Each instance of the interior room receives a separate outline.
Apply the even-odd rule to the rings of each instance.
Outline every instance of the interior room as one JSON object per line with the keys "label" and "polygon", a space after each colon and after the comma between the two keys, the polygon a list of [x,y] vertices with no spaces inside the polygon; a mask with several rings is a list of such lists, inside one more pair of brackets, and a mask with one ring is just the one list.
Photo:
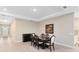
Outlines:
{"label": "interior room", "polygon": [[79,21],[79,7],[71,6],[0,6],[0,52],[78,52],[79,50],[79,23],[78,25]]}

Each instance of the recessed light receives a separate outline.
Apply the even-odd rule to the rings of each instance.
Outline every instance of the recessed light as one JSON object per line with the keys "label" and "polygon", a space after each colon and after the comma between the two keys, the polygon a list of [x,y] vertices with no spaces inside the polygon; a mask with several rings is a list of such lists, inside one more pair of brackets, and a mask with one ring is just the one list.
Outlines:
{"label": "recessed light", "polygon": [[3,8],[3,11],[7,11],[7,8]]}
{"label": "recessed light", "polygon": [[38,10],[35,8],[33,8],[33,12],[36,12]]}

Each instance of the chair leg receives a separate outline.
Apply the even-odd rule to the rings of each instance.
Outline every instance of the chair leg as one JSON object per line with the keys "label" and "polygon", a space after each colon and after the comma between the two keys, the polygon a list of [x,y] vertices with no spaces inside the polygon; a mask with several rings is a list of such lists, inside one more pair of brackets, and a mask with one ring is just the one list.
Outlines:
{"label": "chair leg", "polygon": [[51,45],[50,46],[50,52],[52,52]]}
{"label": "chair leg", "polygon": [[33,43],[32,43],[35,48],[36,46],[35,42],[34,41]]}
{"label": "chair leg", "polygon": [[36,46],[36,41],[34,44],[35,48]]}
{"label": "chair leg", "polygon": [[32,41],[31,44],[32,46]]}
{"label": "chair leg", "polygon": [[54,43],[53,44],[53,50],[55,50]]}
{"label": "chair leg", "polygon": [[38,46],[38,51],[39,49],[39,44]]}
{"label": "chair leg", "polygon": [[37,48],[39,51],[39,44],[37,42]]}
{"label": "chair leg", "polygon": [[55,51],[54,43],[51,45],[50,46],[50,52],[52,52],[52,48],[51,47],[53,47],[53,51]]}

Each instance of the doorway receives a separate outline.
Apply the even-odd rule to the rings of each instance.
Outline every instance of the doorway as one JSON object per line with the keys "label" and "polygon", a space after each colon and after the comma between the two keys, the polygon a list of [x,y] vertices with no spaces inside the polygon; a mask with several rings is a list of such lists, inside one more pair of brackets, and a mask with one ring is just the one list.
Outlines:
{"label": "doorway", "polygon": [[9,41],[10,31],[10,25],[6,24],[0,24],[0,39],[1,43],[3,41]]}

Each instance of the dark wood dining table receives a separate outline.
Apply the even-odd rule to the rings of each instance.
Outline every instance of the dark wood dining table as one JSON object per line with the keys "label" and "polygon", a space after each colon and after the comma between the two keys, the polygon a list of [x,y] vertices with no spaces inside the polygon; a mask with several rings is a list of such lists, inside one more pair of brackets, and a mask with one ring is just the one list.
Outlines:
{"label": "dark wood dining table", "polygon": [[39,38],[38,41],[43,43],[39,45],[43,48],[42,49],[48,48],[49,47],[45,44],[51,41],[49,40],[51,39],[43,39]]}

